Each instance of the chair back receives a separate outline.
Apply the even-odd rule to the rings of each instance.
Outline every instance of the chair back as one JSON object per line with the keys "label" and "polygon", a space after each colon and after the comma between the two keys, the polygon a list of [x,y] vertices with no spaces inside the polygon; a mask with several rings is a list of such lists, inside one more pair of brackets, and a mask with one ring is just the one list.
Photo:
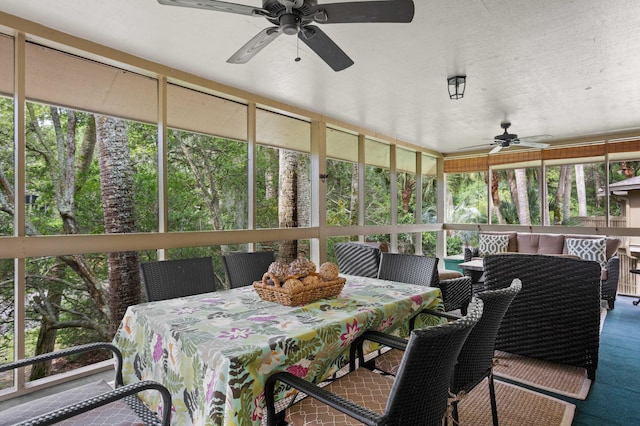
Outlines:
{"label": "chair back", "polygon": [[439,282],[438,271],[438,258],[404,254],[390,253],[382,253],[379,271],[378,278],[412,284],[438,287]]}
{"label": "chair back", "polygon": [[230,288],[234,288],[252,285],[254,281],[259,281],[267,271],[271,263],[275,262],[275,253],[272,251],[262,251],[258,252],[235,253],[222,256],[227,282]]}
{"label": "chair back", "polygon": [[216,291],[212,257],[202,257],[200,258],[191,258],[148,262],[139,264],[147,298],[147,301],[157,301]]}
{"label": "chair back", "polygon": [[345,242],[341,243],[335,243],[334,248],[339,269],[342,274],[376,278],[378,274],[381,252],[379,248],[356,242]]}
{"label": "chair back", "polygon": [[518,355],[586,368],[590,377],[594,378],[598,363],[601,297],[600,285],[601,268],[598,262],[550,255],[513,253],[489,255],[484,257],[485,285],[489,290],[508,287],[514,278],[522,280],[522,289],[515,298],[505,314],[496,338],[496,349]]}
{"label": "chair back", "polygon": [[482,300],[484,305],[482,317],[472,330],[466,340],[458,357],[458,362],[455,367],[451,387],[451,391],[456,394],[462,390],[469,392],[489,374],[492,368],[494,355],[496,337],[503,318],[512,301],[523,287],[520,279],[514,279],[509,287],[496,290],[489,290],[477,293],[476,297]]}
{"label": "chair back", "polygon": [[483,302],[475,297],[470,304],[467,315],[455,321],[412,331],[388,400],[385,415],[394,424],[419,425],[441,425],[442,419],[447,407],[449,385],[460,350],[472,329],[481,318],[483,310]]}

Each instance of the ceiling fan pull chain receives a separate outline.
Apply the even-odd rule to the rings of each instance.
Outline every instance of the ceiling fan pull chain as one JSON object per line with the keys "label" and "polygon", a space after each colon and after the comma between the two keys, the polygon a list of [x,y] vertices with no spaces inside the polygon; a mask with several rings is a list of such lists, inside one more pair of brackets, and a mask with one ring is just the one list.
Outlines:
{"label": "ceiling fan pull chain", "polygon": [[295,62],[299,62],[301,59],[301,57],[299,55],[299,37],[297,37],[296,40],[296,55]]}

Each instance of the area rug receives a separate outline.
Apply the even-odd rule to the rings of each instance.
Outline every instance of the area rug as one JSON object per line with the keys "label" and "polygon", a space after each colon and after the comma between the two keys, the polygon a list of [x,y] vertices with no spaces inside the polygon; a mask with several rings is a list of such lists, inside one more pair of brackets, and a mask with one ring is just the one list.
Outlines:
{"label": "area rug", "polygon": [[[500,426],[571,426],[574,417],[576,406],[556,398],[503,382],[495,381],[498,418]],[[488,382],[486,379],[461,400],[458,405],[459,417],[461,426],[476,426],[493,425],[489,397]]]}
{"label": "area rug", "polygon": [[591,380],[587,378],[586,369],[521,356],[500,351],[496,351],[495,355],[494,376],[543,390],[581,400],[585,400],[591,385]]}
{"label": "area rug", "polygon": [[[529,358],[500,351],[496,351],[495,356],[496,364],[494,368],[494,375],[501,378],[557,394],[581,400],[586,399],[591,385],[591,380],[587,378],[587,369]],[[601,310],[600,323],[600,333],[606,318],[607,310],[604,306]]]}

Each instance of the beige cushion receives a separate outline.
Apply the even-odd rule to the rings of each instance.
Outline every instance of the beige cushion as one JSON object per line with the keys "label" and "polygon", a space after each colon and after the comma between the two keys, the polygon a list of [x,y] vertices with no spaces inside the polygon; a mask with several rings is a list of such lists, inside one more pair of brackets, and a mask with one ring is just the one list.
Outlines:
{"label": "beige cushion", "polygon": [[439,270],[438,273],[440,282],[441,281],[442,281],[450,279],[459,278],[463,276],[461,272],[457,271],[449,270]]}
{"label": "beige cushion", "polygon": [[398,368],[402,360],[404,353],[403,351],[396,349],[392,349],[375,358],[375,367],[380,370],[384,372],[392,375],[396,375],[398,371]]}
{"label": "beige cushion", "polygon": [[539,234],[518,233],[517,238],[518,253],[541,254],[561,254],[563,251],[564,241],[565,239],[563,235]]}
{"label": "beige cushion", "polygon": [[[360,368],[334,381],[324,388],[330,392],[340,395],[349,400],[372,411],[383,414],[386,406],[393,382],[394,377],[381,375],[364,368]],[[285,420],[291,425],[361,425],[363,424],[346,415],[311,397],[307,397],[286,410]]]}

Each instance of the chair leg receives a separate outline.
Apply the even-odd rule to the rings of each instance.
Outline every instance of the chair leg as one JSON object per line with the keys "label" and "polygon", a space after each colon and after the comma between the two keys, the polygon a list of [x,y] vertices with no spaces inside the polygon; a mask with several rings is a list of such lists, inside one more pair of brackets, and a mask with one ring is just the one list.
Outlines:
{"label": "chair leg", "polygon": [[451,406],[452,404],[452,409],[453,425],[451,426],[455,426],[459,425],[458,403],[458,402],[457,398],[456,400],[452,401]]}
{"label": "chair leg", "polygon": [[490,399],[492,413],[493,425],[498,426],[498,419],[496,399],[494,380],[492,370],[488,376]]}

